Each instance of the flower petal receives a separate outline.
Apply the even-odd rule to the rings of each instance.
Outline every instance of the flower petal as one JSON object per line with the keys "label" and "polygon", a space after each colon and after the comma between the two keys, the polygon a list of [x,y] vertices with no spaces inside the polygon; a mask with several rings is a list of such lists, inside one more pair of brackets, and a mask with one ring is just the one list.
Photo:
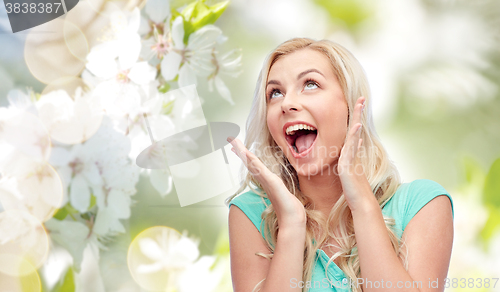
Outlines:
{"label": "flower petal", "polygon": [[108,205],[110,209],[112,209],[116,217],[122,219],[126,219],[130,217],[130,210],[131,198],[126,194],[118,190],[112,189],[108,195]]}
{"label": "flower petal", "polygon": [[183,18],[179,15],[174,21],[172,25],[171,34],[172,32],[172,37],[174,44],[175,48],[180,49],[184,49],[184,43],[183,38],[184,40],[184,35]]}
{"label": "flower petal", "polygon": [[206,25],[189,36],[188,49],[196,51],[209,49],[215,45],[218,38],[221,34],[221,30],[217,27],[213,25]]}
{"label": "flower petal", "polygon": [[198,244],[200,242],[196,242],[192,239],[184,235],[168,250],[169,255],[168,259],[170,260],[168,264],[174,267],[185,267],[193,263],[197,259],[199,255]]}
{"label": "flower petal", "polygon": [[120,70],[126,70],[131,68],[135,63],[138,59],[141,51],[141,46],[142,48],[140,37],[138,33],[130,33],[122,36],[119,41],[120,42],[119,46],[120,46],[118,58],[119,58],[119,62]]}
{"label": "flower petal", "polygon": [[222,44],[226,42],[228,39],[228,37],[222,34],[216,39],[218,40],[216,40],[218,44]]}
{"label": "flower petal", "polygon": [[164,256],[165,258],[165,251],[161,249],[157,242],[154,240],[150,238],[141,238],[138,243],[140,249],[143,254],[152,260],[160,261]]}
{"label": "flower petal", "polygon": [[91,184],[97,186],[102,185],[103,182],[97,166],[96,163],[89,163],[85,165],[85,169],[82,173],[82,174],[87,180]]}
{"label": "flower petal", "polygon": [[159,271],[163,268],[163,266],[161,262],[156,262],[156,263],[145,265],[147,264],[142,264],[138,266],[136,271],[140,274],[144,274],[153,273]]}
{"label": "flower petal", "polygon": [[217,90],[222,97],[232,105],[234,105],[234,102],[231,97],[231,93],[230,91],[222,80],[219,76],[216,76],[215,79],[215,85],[217,89]]}
{"label": "flower petal", "polygon": [[169,16],[170,12],[170,8],[169,1],[161,0],[148,0],[146,4],[145,10],[146,14],[150,17],[150,19],[156,23],[160,23],[165,21],[165,19]]}
{"label": "flower petal", "polygon": [[196,85],[197,83],[196,75],[194,70],[193,70],[189,64],[184,64],[179,71],[179,77],[178,81],[179,87],[183,87],[188,86],[194,84]]}
{"label": "flower petal", "polygon": [[65,220],[61,221],[56,219],[51,219],[45,223],[45,227],[50,231],[50,238],[59,244],[67,250],[71,255],[73,259],[73,264],[77,271],[81,270],[80,269],[81,263],[83,259],[83,252],[88,242],[87,237],[89,233],[89,228],[83,224],[84,223]]}
{"label": "flower petal", "polygon": [[[179,277],[179,292],[202,291],[210,292],[211,291],[216,291],[217,286],[220,282],[224,274],[224,262],[220,261],[212,270],[212,267],[216,260],[216,257],[212,256],[202,256],[200,259],[188,267]],[[199,281],[191,281],[188,279],[193,279],[193,277]]]}
{"label": "flower petal", "polygon": [[240,75],[241,71],[239,71],[239,70],[241,66],[241,61],[242,57],[241,50],[232,50],[225,54],[221,57],[219,62],[220,68],[221,66],[220,71],[231,74],[234,76]]}
{"label": "flower petal", "polygon": [[175,52],[170,52],[170,53],[166,55],[163,59],[161,63],[161,73],[165,80],[171,80],[175,78],[179,71],[179,67],[183,57]]}
{"label": "flower petal", "polygon": [[135,64],[134,65],[129,72],[128,76],[132,81],[138,84],[146,84],[154,80],[156,76],[156,69],[148,64],[147,62],[139,62]]}
{"label": "flower petal", "polygon": [[93,233],[102,236],[110,235],[107,233],[124,233],[125,229],[118,218],[117,219],[115,212],[111,208],[107,207],[105,208],[100,208],[97,213],[93,229]]}
{"label": "flower petal", "polygon": [[86,212],[89,206],[90,202],[90,192],[89,187],[87,183],[83,177],[77,174],[73,179],[71,183],[70,194],[70,201],[72,206],[77,210],[82,213]]}
{"label": "flower petal", "polygon": [[8,100],[10,105],[20,110],[24,110],[28,108],[34,103],[31,100],[29,95],[18,89],[13,89],[8,92],[7,97]]}
{"label": "flower petal", "polygon": [[131,32],[138,32],[140,25],[140,18],[141,20],[140,14],[140,10],[136,7],[135,7],[128,17],[128,23],[127,30],[129,30]]}
{"label": "flower petal", "polygon": [[87,61],[86,68],[93,74],[98,77],[107,79],[112,77],[117,73],[118,67],[115,59],[117,56],[117,47],[115,46],[115,42],[110,42],[102,44],[93,47],[87,56]]}
{"label": "flower petal", "polygon": [[172,177],[168,172],[168,170],[164,169],[152,169],[151,172],[150,177],[150,181],[154,188],[159,192],[161,197],[164,197],[171,192],[172,188]]}
{"label": "flower petal", "polygon": [[150,38],[146,40],[143,40],[142,43],[140,57],[144,60],[148,61],[151,59],[157,54],[154,53],[156,52],[151,49],[154,44],[155,46],[156,42],[152,39],[154,38]]}
{"label": "flower petal", "polygon": [[146,34],[150,31],[150,27],[148,21],[148,19],[144,17],[141,17],[139,26],[138,33],[142,36]]}

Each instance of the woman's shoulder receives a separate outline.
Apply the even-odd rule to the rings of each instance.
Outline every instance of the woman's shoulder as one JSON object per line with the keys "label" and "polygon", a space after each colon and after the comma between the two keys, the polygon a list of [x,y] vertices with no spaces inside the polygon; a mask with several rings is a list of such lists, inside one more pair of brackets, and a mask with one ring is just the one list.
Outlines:
{"label": "woman's shoulder", "polygon": [[452,198],[448,191],[441,185],[433,180],[425,179],[418,179],[408,183],[402,183],[394,194],[384,207],[383,210],[384,215],[390,216],[396,220],[396,225],[403,231],[412,218],[428,203],[437,196],[444,195],[449,198],[452,208],[453,213],[453,203]]}
{"label": "woman's shoulder", "polygon": [[270,203],[269,199],[258,194],[255,191],[251,190],[248,191],[240,194],[234,197],[229,203],[230,204],[228,205],[241,203],[253,205],[260,205],[260,204],[264,205],[264,202],[270,204]]}
{"label": "woman's shoulder", "polygon": [[238,195],[231,200],[228,205],[229,209],[233,205],[237,206],[249,218],[259,231],[261,230],[261,226],[262,219],[261,214],[271,203],[269,199],[262,196],[251,190]]}

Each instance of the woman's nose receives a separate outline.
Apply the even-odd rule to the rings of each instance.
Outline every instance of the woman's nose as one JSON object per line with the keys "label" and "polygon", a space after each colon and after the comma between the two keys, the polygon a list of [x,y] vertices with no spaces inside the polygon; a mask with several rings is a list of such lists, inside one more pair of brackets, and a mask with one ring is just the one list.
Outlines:
{"label": "woman's nose", "polygon": [[288,93],[290,94],[285,95],[281,104],[281,108],[283,113],[286,113],[292,111],[298,111],[302,109],[302,107],[296,95],[292,93]]}

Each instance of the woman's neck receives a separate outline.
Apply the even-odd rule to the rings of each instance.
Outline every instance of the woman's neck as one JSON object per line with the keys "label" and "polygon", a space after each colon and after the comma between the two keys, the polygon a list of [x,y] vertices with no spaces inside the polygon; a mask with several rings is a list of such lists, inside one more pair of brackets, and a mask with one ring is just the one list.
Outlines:
{"label": "woman's neck", "polygon": [[334,173],[331,168],[329,174],[328,172],[311,176],[299,176],[298,178],[301,192],[310,198],[314,205],[314,209],[319,211],[327,218],[331,210],[342,194],[342,185],[339,176]]}

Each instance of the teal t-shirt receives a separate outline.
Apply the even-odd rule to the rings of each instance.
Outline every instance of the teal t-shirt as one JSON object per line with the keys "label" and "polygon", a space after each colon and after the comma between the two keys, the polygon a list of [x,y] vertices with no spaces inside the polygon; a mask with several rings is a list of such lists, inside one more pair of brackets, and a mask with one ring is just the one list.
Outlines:
{"label": "teal t-shirt", "polygon": [[[423,207],[434,198],[441,195],[445,195],[449,197],[452,207],[452,212],[454,217],[453,206],[453,202],[450,194],[439,184],[431,180],[425,179],[419,179],[409,183],[405,183],[401,184],[395,193],[382,209],[383,216],[392,217],[395,221],[394,231],[400,239],[407,225],[416,214]],[[316,262],[312,276],[311,283],[311,287],[308,291],[315,292],[338,291],[351,291],[348,279],[344,273],[334,262],[330,262],[328,266],[328,277],[331,282],[327,281],[325,275],[326,268],[329,258],[323,250],[319,249],[316,252]],[[229,207],[234,204],[241,209],[256,227],[264,238],[263,231],[261,230],[262,214],[266,207],[265,201],[268,205],[272,204],[268,198],[263,198],[252,191],[248,191],[235,197],[229,202]],[[291,285],[296,284],[291,281]]]}

